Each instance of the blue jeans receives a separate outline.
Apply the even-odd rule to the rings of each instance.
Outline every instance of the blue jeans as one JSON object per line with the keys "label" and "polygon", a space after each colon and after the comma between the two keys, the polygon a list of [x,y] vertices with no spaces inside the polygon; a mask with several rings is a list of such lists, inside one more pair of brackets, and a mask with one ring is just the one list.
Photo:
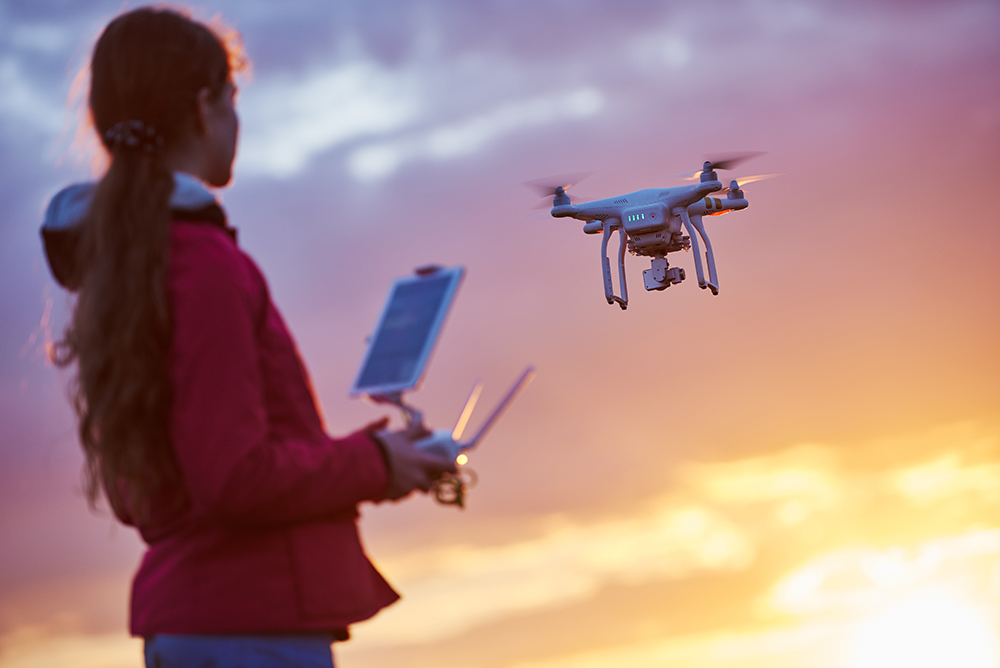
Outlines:
{"label": "blue jeans", "polygon": [[146,639],[144,647],[146,668],[283,668],[291,666],[306,668],[334,668],[330,636],[320,635],[234,636],[171,635],[163,634]]}

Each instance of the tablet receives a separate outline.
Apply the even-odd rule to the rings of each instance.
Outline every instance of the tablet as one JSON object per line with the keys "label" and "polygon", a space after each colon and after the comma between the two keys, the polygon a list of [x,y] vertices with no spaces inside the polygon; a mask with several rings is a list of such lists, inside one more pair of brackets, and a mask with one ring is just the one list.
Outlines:
{"label": "tablet", "polygon": [[350,396],[367,395],[388,395],[412,389],[418,384],[464,273],[463,267],[443,268],[419,269],[416,275],[398,279],[393,285],[355,381],[350,391]]}

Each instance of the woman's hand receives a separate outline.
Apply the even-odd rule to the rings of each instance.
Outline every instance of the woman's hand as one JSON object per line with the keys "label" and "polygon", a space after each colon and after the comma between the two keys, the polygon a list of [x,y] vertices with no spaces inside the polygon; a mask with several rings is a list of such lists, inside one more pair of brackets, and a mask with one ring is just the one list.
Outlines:
{"label": "woman's hand", "polygon": [[416,432],[409,430],[402,431],[378,431],[373,434],[383,447],[389,470],[389,482],[385,493],[387,498],[394,500],[405,497],[416,489],[426,492],[431,488],[431,484],[445,472],[456,473],[456,462],[442,454],[417,448],[415,442],[429,435],[427,431]]}

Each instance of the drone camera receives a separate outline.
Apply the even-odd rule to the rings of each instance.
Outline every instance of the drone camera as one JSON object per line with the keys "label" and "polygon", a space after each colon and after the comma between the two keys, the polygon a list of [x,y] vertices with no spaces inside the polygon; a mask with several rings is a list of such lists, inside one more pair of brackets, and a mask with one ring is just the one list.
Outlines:
{"label": "drone camera", "polygon": [[651,260],[651,268],[643,271],[644,286],[647,291],[658,290],[663,290],[672,285],[681,283],[686,277],[683,268],[677,267],[669,268],[665,257],[658,257]]}

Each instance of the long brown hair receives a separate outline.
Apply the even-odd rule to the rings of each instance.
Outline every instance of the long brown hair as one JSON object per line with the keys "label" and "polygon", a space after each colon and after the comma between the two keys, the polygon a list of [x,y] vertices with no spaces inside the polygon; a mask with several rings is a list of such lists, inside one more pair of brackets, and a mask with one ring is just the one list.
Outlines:
{"label": "long brown hair", "polygon": [[[218,96],[230,76],[233,57],[220,36],[176,10],[143,8],[119,16],[105,28],[92,53],[89,104],[93,125],[111,155],[110,165],[95,190],[89,212],[81,227],[77,265],[82,271],[78,300],[56,362],[79,365],[69,394],[79,421],[79,437],[85,454],[84,485],[88,501],[94,507],[103,488],[114,511],[126,521],[139,522],[150,517],[150,499],[167,491],[176,497],[180,475],[170,439],[171,387],[166,363],[171,343],[171,318],[166,288],[169,255],[170,199],[175,182],[163,159],[195,122],[196,94],[205,87]],[[150,133],[139,147],[115,140],[114,128],[131,123]]]}

